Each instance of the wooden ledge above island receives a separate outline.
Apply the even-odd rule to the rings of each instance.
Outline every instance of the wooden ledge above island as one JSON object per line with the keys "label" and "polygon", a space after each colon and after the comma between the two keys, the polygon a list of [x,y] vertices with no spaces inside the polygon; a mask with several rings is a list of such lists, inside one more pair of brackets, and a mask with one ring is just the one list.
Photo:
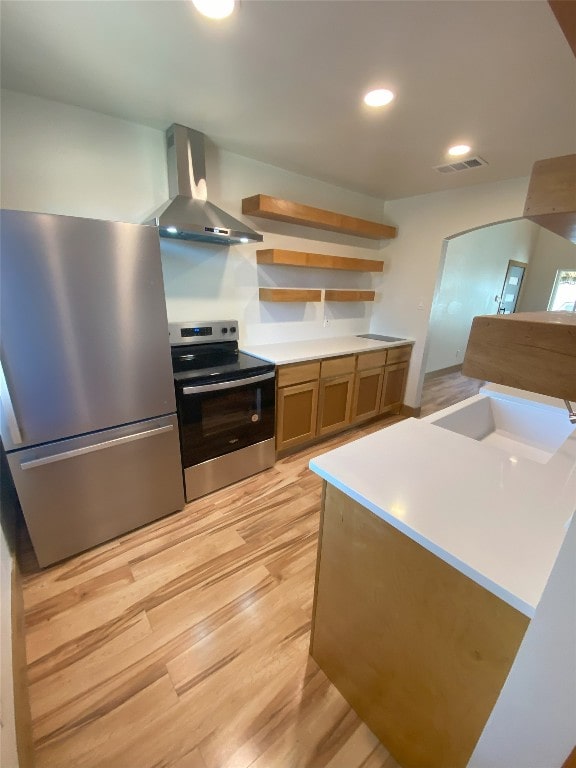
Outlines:
{"label": "wooden ledge above island", "polygon": [[543,311],[481,316],[474,317],[464,359],[462,372],[466,376],[570,401],[576,401],[576,312],[552,311]]}

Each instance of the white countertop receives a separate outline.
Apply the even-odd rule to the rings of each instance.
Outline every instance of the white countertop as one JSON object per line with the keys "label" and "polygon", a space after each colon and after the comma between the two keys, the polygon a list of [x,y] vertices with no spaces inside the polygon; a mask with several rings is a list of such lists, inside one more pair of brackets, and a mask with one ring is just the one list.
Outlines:
{"label": "white countertop", "polygon": [[264,345],[241,345],[242,351],[279,365],[300,362],[308,360],[351,354],[414,344],[414,340],[406,339],[396,342],[387,342],[361,338],[354,336],[317,339],[303,341],[283,342]]}
{"label": "white countertop", "polygon": [[546,464],[509,453],[440,427],[426,420],[408,419],[317,457],[309,463],[313,471],[402,532],[529,617],[533,616],[565,535],[568,521],[576,510],[576,429]]}

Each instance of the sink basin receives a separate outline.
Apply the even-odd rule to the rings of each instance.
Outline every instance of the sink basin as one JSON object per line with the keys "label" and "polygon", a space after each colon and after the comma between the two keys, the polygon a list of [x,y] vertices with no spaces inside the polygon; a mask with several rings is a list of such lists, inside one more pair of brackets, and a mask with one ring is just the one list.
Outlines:
{"label": "sink basin", "polygon": [[437,414],[430,416],[426,420],[440,427],[494,447],[505,450],[511,455],[524,457],[540,463],[547,463],[565,441],[576,429],[569,421],[567,413],[559,408],[541,407],[529,402],[519,400],[513,401],[482,395],[478,395]]}
{"label": "sink basin", "polygon": [[363,338],[375,340],[379,341],[396,342],[405,341],[406,339],[399,337],[395,337],[383,335],[371,334],[365,334],[356,336],[359,338]]}

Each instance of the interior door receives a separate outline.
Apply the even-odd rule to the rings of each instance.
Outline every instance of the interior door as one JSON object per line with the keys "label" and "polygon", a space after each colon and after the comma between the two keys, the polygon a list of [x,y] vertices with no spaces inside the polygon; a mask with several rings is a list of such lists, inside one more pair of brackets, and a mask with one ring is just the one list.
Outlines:
{"label": "interior door", "polygon": [[498,314],[507,314],[515,312],[525,270],[526,263],[510,260],[508,266],[500,298],[498,309]]}

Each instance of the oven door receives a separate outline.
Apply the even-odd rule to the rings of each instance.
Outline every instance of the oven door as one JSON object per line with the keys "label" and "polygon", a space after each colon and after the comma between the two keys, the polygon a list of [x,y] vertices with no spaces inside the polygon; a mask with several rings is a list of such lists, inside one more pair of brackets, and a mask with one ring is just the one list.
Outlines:
{"label": "oven door", "polygon": [[182,387],[177,395],[183,465],[184,469],[274,437],[275,415],[275,371],[247,378],[201,385],[187,385]]}

